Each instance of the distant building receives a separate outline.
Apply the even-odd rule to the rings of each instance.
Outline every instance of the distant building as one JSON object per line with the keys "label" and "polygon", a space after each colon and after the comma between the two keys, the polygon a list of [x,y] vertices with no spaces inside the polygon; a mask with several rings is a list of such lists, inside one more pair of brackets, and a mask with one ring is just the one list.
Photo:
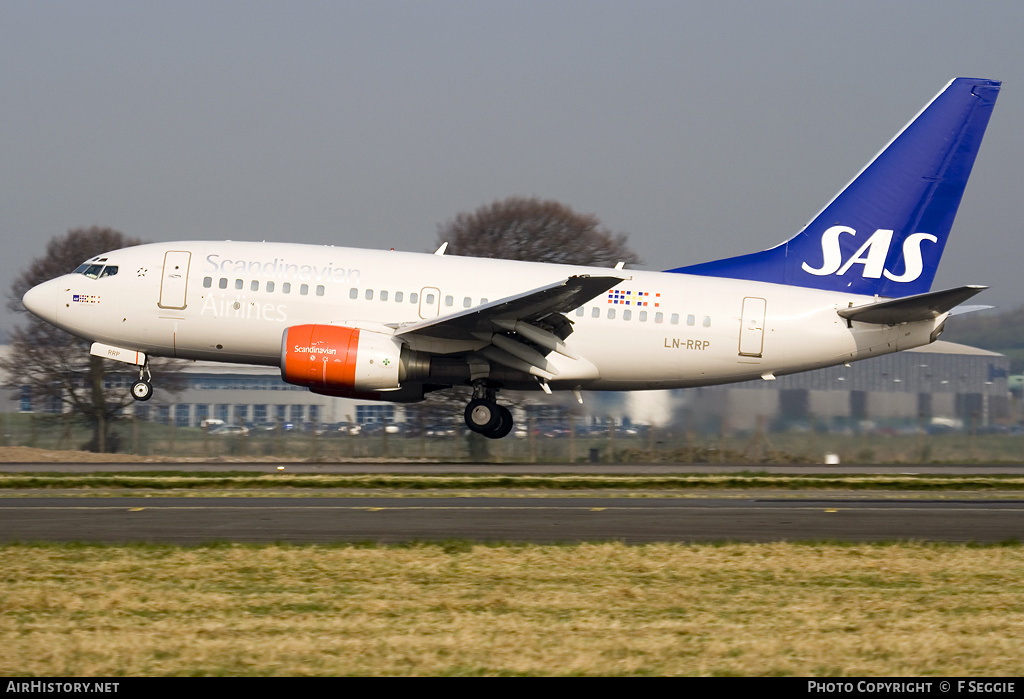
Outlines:
{"label": "distant building", "polygon": [[824,369],[763,380],[670,391],[585,393],[582,407],[569,397],[543,399],[549,403],[558,400],[562,415],[575,414],[578,423],[613,420],[621,424],[665,426],[676,425],[703,431],[753,430],[761,423],[766,427],[780,427],[809,423],[859,426],[872,421],[880,425],[924,420],[980,426],[1017,419],[1009,384],[1010,359],[1004,355],[959,344],[938,341],[928,346]]}
{"label": "distant building", "polygon": [[[941,341],[925,347],[810,372],[757,381],[673,391],[585,393],[582,407],[569,394],[531,395],[525,414],[547,421],[559,420],[571,411],[579,420],[656,425],[682,424],[694,429],[753,429],[763,420],[779,425],[823,420],[829,424],[944,419],[984,425],[1013,418],[1009,384],[1010,359],[997,353]],[[185,367],[186,388],[176,395],[159,390],[159,376],[154,377],[157,390],[152,400],[130,406],[141,418],[162,422],[173,420],[177,426],[196,426],[209,417],[231,424],[291,423],[297,426],[309,424],[405,422],[406,405],[326,397],[283,382],[276,367],[196,362]],[[36,406],[27,387],[4,390],[1,409],[7,412],[60,411],[60,406]]]}
{"label": "distant building", "polygon": [[1009,384],[1010,359],[1004,355],[963,345],[939,341],[928,346],[828,368],[785,376],[768,381],[762,380],[668,392],[636,393],[622,400],[624,411],[633,422],[652,424],[683,424],[696,429],[721,429],[723,420],[729,429],[747,430],[756,428],[760,420],[778,425],[815,421],[833,424],[943,419],[961,421],[963,425],[986,425],[1013,418]]}

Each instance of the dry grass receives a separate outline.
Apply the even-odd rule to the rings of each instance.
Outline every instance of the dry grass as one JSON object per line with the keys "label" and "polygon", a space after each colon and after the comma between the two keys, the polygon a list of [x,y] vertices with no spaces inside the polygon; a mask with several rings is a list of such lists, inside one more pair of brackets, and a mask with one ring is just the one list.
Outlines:
{"label": "dry grass", "polygon": [[594,675],[1022,675],[1024,669],[1024,548],[921,545],[602,545],[494,547],[451,543],[400,548],[215,546],[187,549],[172,547],[0,546],[0,675],[93,676],[134,675],[457,675],[461,674]]}

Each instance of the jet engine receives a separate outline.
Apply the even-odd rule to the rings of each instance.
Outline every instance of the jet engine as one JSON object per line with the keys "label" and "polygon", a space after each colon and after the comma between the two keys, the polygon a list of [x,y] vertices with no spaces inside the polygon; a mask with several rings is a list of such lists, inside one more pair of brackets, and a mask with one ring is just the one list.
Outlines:
{"label": "jet engine", "polygon": [[425,377],[429,372],[429,357],[410,350],[392,336],[373,331],[343,326],[311,324],[288,327],[283,334],[280,367],[284,381],[314,389],[350,392],[395,390],[400,388],[402,381]]}

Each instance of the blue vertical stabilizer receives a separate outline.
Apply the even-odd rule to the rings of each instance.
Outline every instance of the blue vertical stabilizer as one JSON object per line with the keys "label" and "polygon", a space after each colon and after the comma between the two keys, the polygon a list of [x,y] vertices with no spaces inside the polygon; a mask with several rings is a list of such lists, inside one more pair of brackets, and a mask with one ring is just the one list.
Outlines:
{"label": "blue vertical stabilizer", "polygon": [[998,81],[957,77],[939,93],[800,233],[779,246],[757,253],[668,270],[672,272],[759,281],[885,297],[903,297],[929,291],[1001,85]]}

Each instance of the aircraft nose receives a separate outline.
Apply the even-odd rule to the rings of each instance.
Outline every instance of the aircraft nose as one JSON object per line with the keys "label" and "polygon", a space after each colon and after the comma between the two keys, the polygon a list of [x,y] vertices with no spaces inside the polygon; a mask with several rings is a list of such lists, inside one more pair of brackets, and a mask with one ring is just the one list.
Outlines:
{"label": "aircraft nose", "polygon": [[23,303],[27,310],[45,321],[52,322],[56,320],[59,289],[55,279],[38,285],[28,290],[23,297]]}

